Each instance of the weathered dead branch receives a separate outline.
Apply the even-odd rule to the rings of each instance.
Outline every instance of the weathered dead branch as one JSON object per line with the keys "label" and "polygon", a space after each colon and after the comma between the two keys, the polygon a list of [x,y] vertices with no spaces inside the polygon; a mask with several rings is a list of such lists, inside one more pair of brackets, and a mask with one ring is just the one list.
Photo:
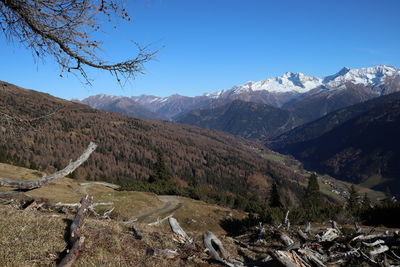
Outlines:
{"label": "weathered dead branch", "polygon": [[286,267],[310,267],[310,265],[305,262],[296,252],[292,251],[291,252],[287,251],[276,250],[276,251],[271,252],[272,257],[282,265]]}
{"label": "weathered dead branch", "polygon": [[330,242],[338,238],[339,236],[339,231],[337,229],[333,228],[328,228],[320,237],[319,235],[316,237],[320,239],[320,242]]}
{"label": "weathered dead branch", "polygon": [[173,232],[179,236],[183,239],[183,243],[188,242],[188,243],[192,243],[193,241],[193,239],[189,237],[186,233],[181,227],[176,219],[172,217],[169,217],[169,223]]}
{"label": "weathered dead branch", "polygon": [[[324,230],[319,234],[314,236],[306,233],[297,227],[297,229],[291,228],[287,230],[285,222],[279,226],[273,226],[266,228],[266,235],[273,238],[265,243],[252,242],[250,237],[242,234],[239,238],[243,241],[236,241],[240,246],[241,251],[250,257],[256,253],[261,258],[265,252],[269,253],[273,260],[270,265],[278,264],[284,266],[305,266],[309,267],[314,266],[320,267],[327,266],[398,266],[400,263],[400,257],[396,255],[400,250],[400,237],[399,232],[393,231],[392,235],[388,231],[372,234],[363,234],[355,232],[344,231],[335,221],[330,221],[330,226]],[[260,227],[254,227],[254,232],[255,238],[259,236]],[[284,245],[283,249],[277,249],[276,242],[280,242]],[[308,222],[305,231],[309,232],[311,227]],[[257,261],[244,263],[253,266]]]}
{"label": "weathered dead branch", "polygon": [[16,188],[22,190],[29,190],[41,187],[45,184],[60,178],[62,178],[73,172],[77,168],[88,159],[92,152],[96,149],[97,145],[95,143],[91,142],[88,147],[81,155],[76,161],[72,162],[67,166],[63,169],[50,175],[39,178],[40,179],[25,181],[16,180],[5,178],[0,178],[0,185],[3,186]]}
{"label": "weathered dead branch", "polygon": [[290,226],[289,215],[289,210],[287,210],[284,221],[284,224],[286,228],[286,230],[289,230]]}
{"label": "weathered dead branch", "polygon": [[227,261],[228,257],[228,255],[221,241],[211,232],[206,232],[203,237],[204,239],[204,244],[208,253],[212,259],[231,267],[238,266],[240,265],[238,263],[234,264]]}
{"label": "weathered dead branch", "polygon": [[294,242],[289,236],[282,232],[279,235],[281,240],[285,245],[286,246],[288,247],[294,244]]}
{"label": "weathered dead branch", "polygon": [[70,237],[69,241],[71,246],[71,248],[68,253],[57,266],[60,267],[69,267],[73,265],[79,256],[82,250],[83,250],[83,246],[85,238],[81,234],[81,229],[84,219],[87,214],[89,207],[91,203],[91,197],[87,196],[82,199],[77,214],[70,227]]}

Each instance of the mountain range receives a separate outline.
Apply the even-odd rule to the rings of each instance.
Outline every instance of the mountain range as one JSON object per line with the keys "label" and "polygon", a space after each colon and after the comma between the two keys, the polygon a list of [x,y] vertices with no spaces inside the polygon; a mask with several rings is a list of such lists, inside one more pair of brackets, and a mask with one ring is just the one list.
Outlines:
{"label": "mountain range", "polygon": [[[306,168],[331,175],[338,178],[381,190],[390,187],[395,195],[400,195],[400,183],[398,178],[400,170],[397,166],[399,159],[400,149],[396,135],[400,124],[397,117],[400,86],[400,70],[392,66],[382,65],[357,69],[343,68],[335,74],[320,78],[298,73],[286,73],[282,76],[255,82],[249,82],[229,89],[194,97],[187,97],[176,95],[170,97],[142,96],[128,98],[155,114],[163,114],[166,119],[201,127],[225,131],[240,137],[261,141],[274,150],[291,155],[302,162]],[[119,102],[128,97],[118,97]]]}
{"label": "mountain range", "polygon": [[[228,89],[193,97],[182,96],[177,94],[167,97],[162,97],[147,95],[128,97],[122,96],[100,95],[93,96],[80,100],[75,98],[74,101],[84,103],[96,108],[123,113],[137,117],[174,120],[182,117],[190,111],[223,105],[235,100],[258,103],[286,109],[295,112],[300,118],[299,124],[311,121],[337,109],[396,91],[400,84],[400,70],[391,66],[382,65],[378,66],[356,69],[343,68],[335,74],[320,78],[300,73],[294,73],[288,72],[279,77],[271,78],[256,82],[249,82]],[[118,104],[118,102],[126,102],[133,103],[132,99],[137,105]],[[147,113],[142,112],[147,109]]]}

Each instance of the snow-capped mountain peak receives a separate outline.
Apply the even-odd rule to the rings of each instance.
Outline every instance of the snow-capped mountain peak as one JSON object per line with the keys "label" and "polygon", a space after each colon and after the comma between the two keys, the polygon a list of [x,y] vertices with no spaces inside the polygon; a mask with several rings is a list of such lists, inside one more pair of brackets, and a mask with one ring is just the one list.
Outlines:
{"label": "snow-capped mountain peak", "polygon": [[297,73],[287,72],[280,77],[270,78],[256,82],[248,82],[242,85],[233,87],[232,89],[236,94],[251,91],[258,91],[263,90],[276,93],[293,92],[303,93],[308,91],[322,84],[322,79],[304,74],[305,73]]}
{"label": "snow-capped mountain peak", "polygon": [[223,92],[229,91],[234,94],[238,94],[255,91],[262,91],[262,90],[275,93],[284,93],[289,92],[304,93],[323,85],[329,88],[336,88],[348,82],[356,84],[362,84],[366,86],[374,86],[382,84],[385,81],[386,77],[393,76],[400,73],[400,70],[390,66],[384,65],[380,65],[376,66],[356,69],[350,69],[344,66],[338,73],[322,78],[315,77],[299,72],[300,73],[286,72],[281,76],[267,79],[255,82],[251,81],[241,85],[232,87],[230,90],[224,90],[206,95],[216,98],[223,96]]}
{"label": "snow-capped mountain peak", "polygon": [[343,68],[341,71],[334,75],[330,76],[324,78],[324,82],[331,87],[336,87],[341,85],[347,82],[351,82],[355,84],[362,84],[366,86],[374,86],[382,84],[388,76],[389,77],[394,76],[400,72],[399,70],[393,67],[385,65],[377,65],[379,66],[368,67],[364,68],[354,69]]}
{"label": "snow-capped mountain peak", "polygon": [[340,71],[332,75],[324,77],[323,79],[323,83],[325,84],[331,81],[340,76],[342,76],[349,72],[350,70],[349,68],[345,67],[343,67]]}

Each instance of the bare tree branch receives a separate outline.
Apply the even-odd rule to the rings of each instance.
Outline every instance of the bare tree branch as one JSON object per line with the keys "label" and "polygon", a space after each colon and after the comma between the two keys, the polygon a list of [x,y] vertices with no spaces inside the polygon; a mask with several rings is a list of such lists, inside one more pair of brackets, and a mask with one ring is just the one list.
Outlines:
{"label": "bare tree branch", "polygon": [[92,152],[96,149],[97,145],[95,143],[91,142],[88,147],[81,155],[76,161],[70,163],[68,166],[61,170],[50,175],[39,178],[39,179],[27,181],[14,180],[5,178],[0,178],[0,186],[12,187],[23,190],[28,190],[41,187],[43,185],[57,179],[62,178],[71,173],[83,163],[88,159]]}
{"label": "bare tree branch", "polygon": [[0,0],[0,23],[1,29],[9,40],[17,40],[33,51],[34,56],[43,57],[48,54],[54,58],[63,71],[77,70],[89,85],[90,80],[86,73],[85,66],[109,71],[120,83],[120,77],[127,79],[134,76],[138,73],[143,73],[143,65],[154,57],[157,51],[151,51],[148,46],[141,46],[134,42],[137,52],[135,57],[124,61],[111,64],[102,59],[97,57],[97,51],[101,49],[101,42],[91,39],[91,34],[100,29],[100,25],[106,21],[111,21],[114,14],[130,21],[129,15],[123,7],[114,0]]}
{"label": "bare tree branch", "polygon": [[71,248],[68,253],[57,266],[60,267],[68,267],[73,265],[79,256],[81,251],[83,250],[83,245],[85,238],[81,234],[81,229],[83,222],[91,203],[91,197],[87,196],[81,200],[80,204],[80,208],[79,208],[75,218],[70,227],[70,242]]}

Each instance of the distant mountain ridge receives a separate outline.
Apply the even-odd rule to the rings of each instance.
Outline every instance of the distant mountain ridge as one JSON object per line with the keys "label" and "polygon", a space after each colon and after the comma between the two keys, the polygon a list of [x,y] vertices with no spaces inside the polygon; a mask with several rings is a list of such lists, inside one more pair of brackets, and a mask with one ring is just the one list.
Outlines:
{"label": "distant mountain ridge", "polygon": [[147,109],[147,108],[128,97],[120,96],[116,96],[100,94],[101,95],[96,95],[90,96],[82,100],[76,99],[72,99],[72,101],[88,105],[93,108],[101,110],[115,112],[124,114],[140,118],[159,119],[163,120],[168,118],[153,112]]}
{"label": "distant mountain ridge", "polygon": [[269,141],[267,146],[281,153],[289,154],[302,161],[306,167],[322,173],[327,173],[338,178],[355,183],[360,183],[379,190],[385,190],[387,186],[395,196],[400,196],[400,138],[400,91],[377,98],[333,112],[322,118],[289,131]]}
{"label": "distant mountain ridge", "polygon": [[[291,110],[297,109],[297,106],[308,105],[313,104],[308,100],[318,101],[318,99],[334,98],[336,97],[346,99],[349,97],[344,93],[348,88],[356,85],[360,88],[366,88],[365,92],[356,97],[353,96],[354,92],[348,94],[353,101],[346,105],[358,103],[391,92],[387,87],[398,88],[400,84],[400,70],[394,67],[383,65],[378,66],[356,69],[343,68],[335,74],[320,78],[307,75],[303,73],[296,73],[288,72],[279,77],[271,78],[255,82],[250,81],[244,84],[235,86],[229,89],[201,95],[202,96],[189,97],[176,94],[168,97],[162,97],[146,95],[121,98],[131,99],[149,111],[158,115],[151,118],[157,118],[161,117],[172,120],[192,110],[203,109],[210,105],[223,105],[234,100],[240,100],[262,104],[267,104],[276,107],[282,107]],[[96,102],[85,99],[79,101],[85,103],[95,108],[106,109],[106,105],[99,102],[110,102],[107,98],[115,100],[115,96],[103,96],[97,98]],[[339,108],[343,108],[343,105],[338,107],[334,106],[322,111],[322,115]],[[321,116],[321,113],[314,116],[309,116],[303,121],[307,122]],[[120,111],[126,114],[131,113],[134,117],[135,112],[127,110]],[[298,101],[303,101],[296,106]],[[136,116],[141,116],[138,112]]]}
{"label": "distant mountain ridge", "polygon": [[198,126],[203,128],[207,128],[221,130],[242,137],[249,139],[262,140],[282,133],[291,129],[296,125],[298,120],[290,111],[264,104],[260,104],[239,100],[235,100],[226,104],[206,109],[195,110],[185,114],[181,117],[176,118],[177,122]]}

